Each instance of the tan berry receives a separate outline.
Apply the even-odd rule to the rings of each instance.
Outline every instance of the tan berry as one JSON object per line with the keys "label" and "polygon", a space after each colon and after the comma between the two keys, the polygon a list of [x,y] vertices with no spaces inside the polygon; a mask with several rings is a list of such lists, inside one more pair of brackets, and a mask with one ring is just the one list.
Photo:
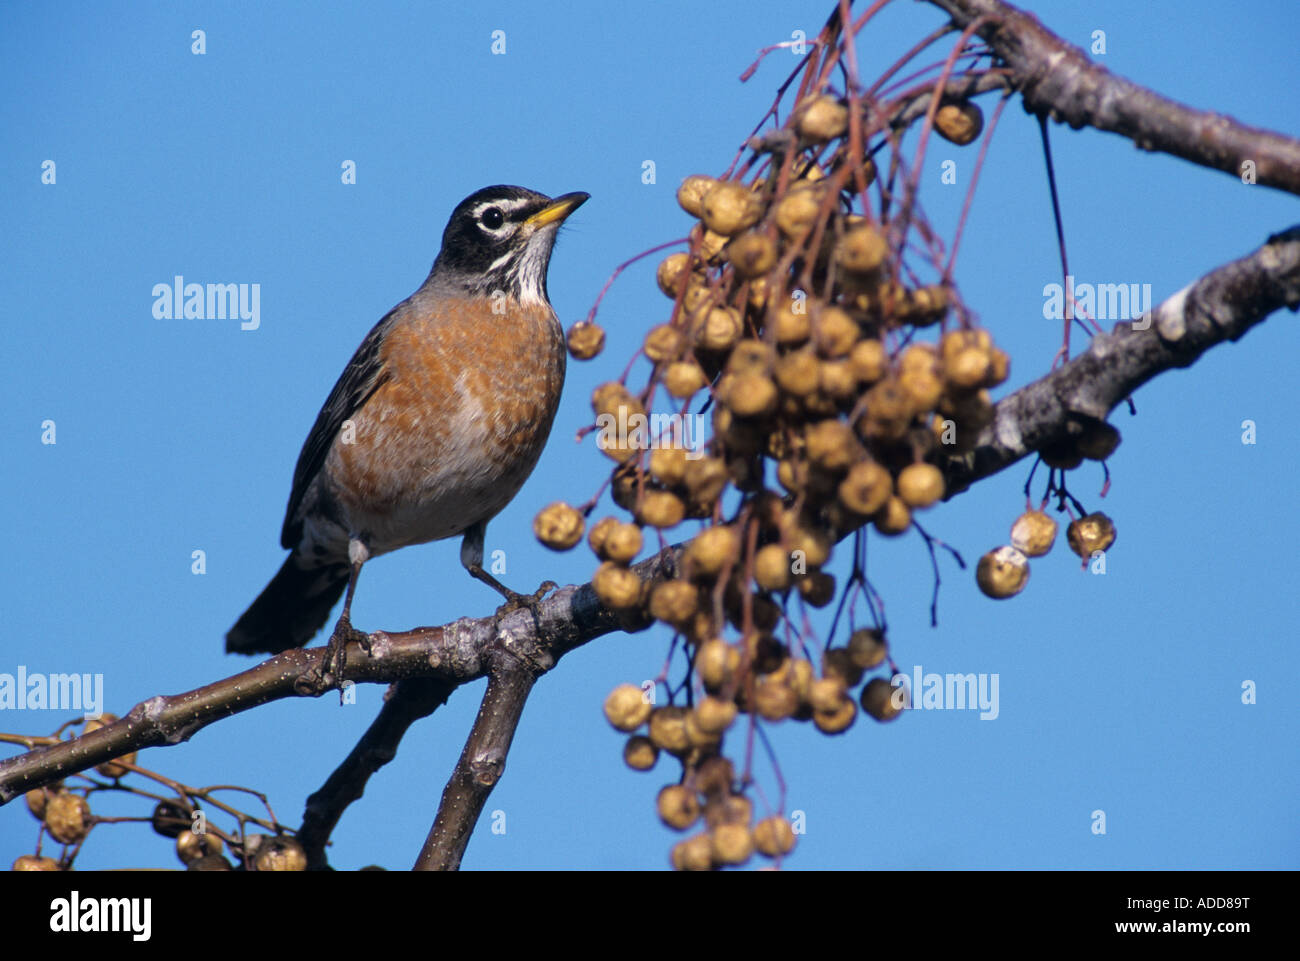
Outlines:
{"label": "tan berry", "polygon": [[753,820],[753,804],[745,795],[729,794],[711,799],[704,811],[706,823],[711,829],[723,824],[738,824],[748,826]]}
{"label": "tan berry", "polygon": [[798,104],[794,112],[795,125],[802,139],[810,143],[821,143],[840,137],[848,128],[848,110],[839,100],[827,94],[807,98]]}
{"label": "tan berry", "polygon": [[63,789],[63,782],[59,781],[39,788],[35,788],[25,792],[25,801],[30,813],[39,820],[43,819],[47,800]]}
{"label": "tan berry", "polygon": [[58,841],[65,844],[75,843],[83,839],[89,830],[91,813],[89,805],[82,795],[60,792],[47,800],[44,819],[47,830]]}
{"label": "tan berry", "polygon": [[737,344],[727,359],[726,371],[738,374],[746,373],[765,374],[770,371],[773,358],[773,349],[767,344],[756,340],[746,339]]}
{"label": "tan berry", "polygon": [[701,833],[675,844],[671,851],[671,864],[675,871],[709,871],[713,866],[711,837],[709,833]]}
{"label": "tan berry", "polygon": [[674,527],[685,518],[685,504],[672,492],[647,490],[644,494],[637,513],[640,523],[662,529]]}
{"label": "tan berry", "polygon": [[679,288],[684,279],[690,272],[691,261],[690,254],[685,252],[672,253],[660,263],[656,272],[656,281],[660,289],[666,296],[675,299],[679,292]]}
{"label": "tan berry", "polygon": [[819,310],[813,320],[813,338],[818,350],[824,357],[835,358],[847,356],[860,336],[861,332],[857,324],[848,313],[838,307],[826,306]]}
{"label": "tan berry", "polygon": [[883,262],[888,251],[888,247],[884,237],[875,226],[864,224],[847,231],[835,245],[835,259],[843,269],[856,273],[866,273],[877,270]]}
{"label": "tan berry", "polygon": [[760,230],[749,230],[731,240],[725,249],[725,254],[739,276],[744,279],[756,278],[767,273],[775,265],[778,254],[777,246],[772,237]]}
{"label": "tan berry", "polygon": [[905,688],[895,686],[883,678],[874,678],[863,687],[860,697],[863,710],[875,720],[883,722],[892,720],[898,717],[907,706],[907,693]]}
{"label": "tan berry", "polygon": [[582,538],[585,527],[583,516],[578,510],[562,502],[553,502],[536,515],[533,526],[535,534],[542,544],[555,551],[566,551],[575,546]]}
{"label": "tan berry", "polygon": [[220,856],[224,847],[222,840],[214,834],[207,833],[197,834],[190,830],[185,830],[178,835],[176,841],[176,852],[179,859],[187,865],[192,864],[202,858],[209,856]]}
{"label": "tan berry", "polygon": [[664,824],[676,830],[684,830],[696,822],[700,815],[700,805],[694,791],[682,785],[669,785],[660,790],[656,801],[657,811]]}
{"label": "tan berry", "polygon": [[623,758],[626,765],[633,770],[644,771],[652,769],[657,761],[659,750],[649,738],[643,735],[634,735],[625,742],[623,753]]}
{"label": "tan berry", "polygon": [[897,496],[890,496],[885,505],[873,517],[873,524],[878,532],[886,536],[895,536],[900,535],[907,531],[911,524],[911,512],[906,503]]}
{"label": "tan berry", "polygon": [[642,585],[637,575],[626,566],[607,561],[600,565],[592,579],[592,587],[603,604],[613,610],[624,610],[634,608],[640,605]]}
{"label": "tan berry", "polygon": [[693,175],[684,179],[677,192],[677,199],[682,208],[691,216],[700,217],[702,213],[702,206],[705,195],[718,183],[714,178],[704,175]]}
{"label": "tan berry", "polygon": [[1031,510],[1020,516],[1013,524],[1010,534],[1010,544],[1028,557],[1036,557],[1046,555],[1053,545],[1058,528],[1057,522],[1042,510]]}
{"label": "tan berry", "polygon": [[700,727],[697,714],[693,711],[688,711],[685,720],[685,727],[689,741],[693,748],[705,751],[716,750],[721,743],[722,733],[707,731]]}
{"label": "tan berry", "polygon": [[945,490],[943,475],[936,466],[926,463],[914,463],[904,468],[900,473],[897,484],[898,495],[910,508],[922,508],[930,506],[942,498]]}
{"label": "tan berry", "polygon": [[676,359],[686,347],[687,339],[682,329],[672,324],[661,324],[652,328],[647,334],[643,343],[643,351],[650,360],[657,363]]}
{"label": "tan berry", "polygon": [[799,706],[799,697],[792,687],[783,680],[769,677],[760,677],[756,684],[754,695],[754,706],[759,715],[768,721],[778,721],[788,718],[796,712]]}
{"label": "tan berry", "polygon": [[696,705],[694,712],[695,722],[699,729],[707,734],[720,735],[731,726],[737,714],[737,707],[734,701],[707,695]]}
{"label": "tan berry", "polygon": [[832,735],[844,732],[852,725],[856,716],[856,705],[852,699],[845,697],[836,710],[832,712],[813,711],[813,720],[816,727],[825,734]]}
{"label": "tan berry", "polygon": [[1005,545],[988,552],[982,556],[977,566],[976,575],[977,583],[983,593],[991,598],[1004,599],[1017,595],[1024,588],[1029,578],[1029,565],[1025,555],[1012,546]]}
{"label": "tan berry", "polygon": [[872,460],[862,460],[852,465],[838,488],[839,501],[850,511],[866,516],[874,514],[886,504],[893,492],[893,479],[884,467]]}
{"label": "tan berry", "polygon": [[990,356],[988,352],[978,348],[973,347],[960,350],[944,367],[945,378],[950,385],[960,390],[973,389],[982,386],[988,377],[990,365]]}
{"label": "tan berry", "polygon": [[934,126],[941,136],[957,145],[968,145],[979,136],[983,128],[983,116],[980,107],[972,102],[961,104],[946,104],[940,107],[935,118]]}
{"label": "tan berry", "polygon": [[841,677],[829,676],[813,680],[809,684],[807,700],[814,710],[830,713],[834,712],[840,708],[842,700],[847,696],[845,682]]}
{"label": "tan berry", "polygon": [[682,754],[689,750],[691,746],[686,729],[686,711],[683,707],[667,706],[653,709],[649,721],[649,736],[657,747],[674,754]]}
{"label": "tan berry", "polygon": [[650,475],[667,486],[678,486],[684,482],[688,462],[687,451],[679,447],[657,447],[651,451],[649,463]]}
{"label": "tan berry", "polygon": [[945,316],[950,300],[947,288],[940,285],[927,285],[912,291],[909,299],[908,320],[916,326],[927,326],[937,322]]}
{"label": "tan berry", "polygon": [[626,420],[634,413],[645,414],[645,409],[639,399],[632,396],[623,384],[616,382],[607,382],[598,386],[592,393],[591,402],[593,412],[597,415],[608,415]]}
{"label": "tan berry", "polygon": [[888,355],[880,341],[873,339],[865,339],[855,343],[849,355],[849,361],[859,380],[865,384],[872,384],[884,377],[888,370]]}
{"label": "tan berry", "polygon": [[881,630],[869,628],[860,628],[851,634],[846,649],[852,662],[864,671],[872,669],[885,661],[888,655],[888,645]]}
{"label": "tan berry", "polygon": [[721,235],[729,237],[739,233],[756,223],[762,214],[762,201],[747,185],[729,181],[716,183],[704,196],[700,215],[707,229]]}
{"label": "tan berry", "polygon": [[805,570],[820,567],[830,560],[832,542],[828,532],[821,528],[808,526],[796,516],[790,515],[783,526],[784,542],[792,558],[801,560]]}
{"label": "tan berry", "polygon": [[853,658],[847,648],[832,648],[825,651],[822,658],[822,669],[824,677],[838,679],[847,689],[856,686],[861,680],[864,670]]}
{"label": "tan berry", "polygon": [[852,365],[846,358],[821,361],[818,370],[818,388],[821,395],[842,404],[856,399],[859,393],[858,378]]}
{"label": "tan berry", "polygon": [[755,553],[754,575],[755,580],[764,590],[779,591],[787,589],[792,581],[791,568],[791,559],[786,549],[779,544],[767,544]]}
{"label": "tan berry", "polygon": [[686,464],[684,482],[693,500],[703,503],[711,503],[716,500],[728,483],[729,475],[726,465],[721,459],[714,457],[698,457],[688,458]]}
{"label": "tan berry", "polygon": [[720,525],[708,528],[700,533],[686,548],[685,555],[692,573],[710,577],[716,576],[727,566],[734,562],[739,552],[739,537],[733,527]]}
{"label": "tan berry", "polygon": [[749,372],[737,375],[725,392],[725,400],[729,408],[739,417],[756,417],[765,416],[775,411],[778,399],[777,387],[770,378],[762,374]]}
{"label": "tan berry", "polygon": [[634,731],[649,719],[653,707],[641,687],[631,684],[622,684],[615,688],[607,697],[604,703],[604,712],[608,721],[615,729],[627,733]]}
{"label": "tan berry", "polygon": [[908,399],[911,410],[918,413],[934,409],[943,395],[944,383],[934,371],[915,369],[904,369],[899,374],[898,383]]}
{"label": "tan berry", "polygon": [[775,207],[774,219],[779,230],[788,237],[799,238],[810,232],[817,223],[826,189],[816,185],[805,183],[793,185],[785,196],[778,201]]}
{"label": "tan berry", "polygon": [[254,861],[255,871],[282,872],[305,871],[307,867],[307,856],[302,844],[293,837],[282,836],[270,839],[258,848]]}
{"label": "tan berry", "polygon": [[695,327],[695,341],[698,346],[706,350],[722,352],[732,349],[740,338],[743,331],[740,313],[732,307],[714,307],[709,309],[702,319]]}
{"label": "tan berry", "polygon": [[1089,559],[1095,551],[1107,551],[1116,539],[1116,529],[1110,518],[1102,512],[1096,512],[1071,522],[1067,529],[1067,540],[1072,551],[1085,560]]}
{"label": "tan berry", "polygon": [[734,680],[740,663],[740,651],[720,639],[712,639],[701,645],[695,656],[694,667],[704,685],[711,690],[719,690]]}
{"label": "tan berry", "polygon": [[605,332],[601,326],[595,323],[583,320],[577,322],[570,327],[567,336],[567,345],[571,356],[578,360],[589,360],[598,355],[603,349],[605,342]]}
{"label": "tan berry", "polygon": [[857,445],[850,427],[840,419],[827,419],[813,425],[806,431],[806,456],[810,462],[826,471],[839,471],[848,469],[859,454]]}
{"label": "tan berry", "polygon": [[641,532],[636,525],[629,523],[616,523],[609,531],[603,542],[603,555],[604,559],[620,563],[629,563],[641,551],[643,540]]}
{"label": "tan berry", "polygon": [[799,580],[797,584],[798,589],[804,601],[813,607],[820,608],[827,606],[835,597],[836,583],[834,576],[828,572],[816,571],[809,574]]}
{"label": "tan berry", "polygon": [[753,833],[755,848],[765,856],[775,857],[787,854],[795,847],[796,838],[789,821],[779,815],[773,815],[759,821],[755,826]]}
{"label": "tan berry", "polygon": [[61,870],[57,861],[52,858],[35,855],[20,855],[13,863],[11,869],[16,872],[29,871],[57,871]]}
{"label": "tan berry", "polygon": [[717,863],[727,865],[739,865],[745,863],[752,855],[754,848],[753,837],[748,825],[736,823],[719,824],[710,834],[713,858]]}
{"label": "tan berry", "polygon": [[659,620],[674,626],[681,626],[690,621],[698,608],[698,589],[693,585],[683,580],[670,580],[657,583],[651,591],[649,609],[652,616]]}
{"label": "tan berry", "polygon": [[816,356],[809,350],[797,350],[782,356],[775,365],[774,375],[778,386],[787,394],[798,397],[805,397],[817,390],[820,382],[820,364]]}
{"label": "tan berry", "polygon": [[707,384],[708,380],[700,366],[695,361],[677,361],[669,364],[664,371],[663,380],[664,385],[670,395],[678,399],[690,398]]}

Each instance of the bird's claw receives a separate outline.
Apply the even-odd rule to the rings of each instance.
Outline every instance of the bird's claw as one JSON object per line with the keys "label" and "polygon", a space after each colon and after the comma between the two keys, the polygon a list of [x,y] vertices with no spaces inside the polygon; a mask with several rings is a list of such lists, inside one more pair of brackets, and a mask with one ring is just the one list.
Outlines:
{"label": "bird's claw", "polygon": [[558,586],[555,581],[545,580],[533,594],[520,594],[509,590],[506,601],[497,610],[494,616],[494,621],[498,622],[507,615],[519,609],[527,609],[532,615],[535,621],[539,618],[538,606],[543,597]]}

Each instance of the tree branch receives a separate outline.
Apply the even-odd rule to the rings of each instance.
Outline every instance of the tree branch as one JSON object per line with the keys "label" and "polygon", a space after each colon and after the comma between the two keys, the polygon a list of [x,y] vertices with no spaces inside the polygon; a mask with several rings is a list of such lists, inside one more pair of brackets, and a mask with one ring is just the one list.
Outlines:
{"label": "tree branch", "polygon": [[1166,370],[1188,366],[1216,344],[1236,339],[1284,305],[1293,312],[1300,308],[1300,225],[1273,236],[1257,251],[1213,271],[1173,295],[1137,322],[1119,322],[1112,332],[1095,335],[1087,349],[1054,372],[1004,398],[996,405],[994,421],[982,431],[972,452],[950,457],[942,464],[950,496],[1007,467],[1036,450],[1069,437],[1091,420],[1102,420],[1140,386]]}
{"label": "tree branch", "polygon": [[525,704],[537,677],[550,668],[505,655],[489,676],[488,685],[479,712],[454,771],[443,792],[435,820],[415,864],[415,870],[456,870],[488,796],[504,772],[506,757]]}
{"label": "tree branch", "polygon": [[959,29],[984,16],[989,21],[976,31],[1011,69],[1013,85],[1020,91],[1026,111],[1046,115],[1075,129],[1087,126],[1125,136],[1143,150],[1161,151],[1241,178],[1245,161],[1253,162],[1257,183],[1300,195],[1300,141],[1242,123],[1224,114],[1190,108],[1117,76],[1091,61],[1083,51],[1045,28],[1037,18],[998,0],[927,0],[949,14]]}
{"label": "tree branch", "polygon": [[372,774],[395,757],[397,748],[410,725],[431,713],[447,701],[458,684],[443,678],[417,677],[400,680],[386,692],[385,702],[378,715],[350,753],[322,786],[307,799],[302,823],[296,836],[308,855],[308,870],[321,870],[328,867],[324,849],[335,826],[348,806],[363,796],[365,786]]}

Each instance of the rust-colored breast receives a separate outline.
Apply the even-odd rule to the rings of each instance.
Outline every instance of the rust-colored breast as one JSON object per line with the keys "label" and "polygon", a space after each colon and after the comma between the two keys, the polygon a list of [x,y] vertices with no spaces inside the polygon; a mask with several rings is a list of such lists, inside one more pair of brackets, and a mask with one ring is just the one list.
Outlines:
{"label": "rust-colored breast", "polygon": [[493,314],[489,303],[480,301],[473,310],[453,309],[423,291],[413,296],[388,332],[381,352],[387,379],[353,418],[354,438],[349,445],[342,433],[328,455],[325,470],[333,495],[346,512],[353,531],[369,538],[372,555],[461,533],[473,523],[493,517],[513,498],[535,465],[546,442],[562,390],[565,366],[564,333],[549,306],[508,304],[503,314]]}

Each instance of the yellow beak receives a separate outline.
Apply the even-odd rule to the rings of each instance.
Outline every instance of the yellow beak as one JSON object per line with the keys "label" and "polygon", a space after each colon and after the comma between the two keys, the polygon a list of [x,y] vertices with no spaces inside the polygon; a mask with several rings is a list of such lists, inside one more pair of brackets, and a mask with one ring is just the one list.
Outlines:
{"label": "yellow beak", "polygon": [[584,192],[573,192],[556,198],[544,208],[526,219],[525,223],[535,228],[539,228],[563,220],[586,201],[590,195]]}

